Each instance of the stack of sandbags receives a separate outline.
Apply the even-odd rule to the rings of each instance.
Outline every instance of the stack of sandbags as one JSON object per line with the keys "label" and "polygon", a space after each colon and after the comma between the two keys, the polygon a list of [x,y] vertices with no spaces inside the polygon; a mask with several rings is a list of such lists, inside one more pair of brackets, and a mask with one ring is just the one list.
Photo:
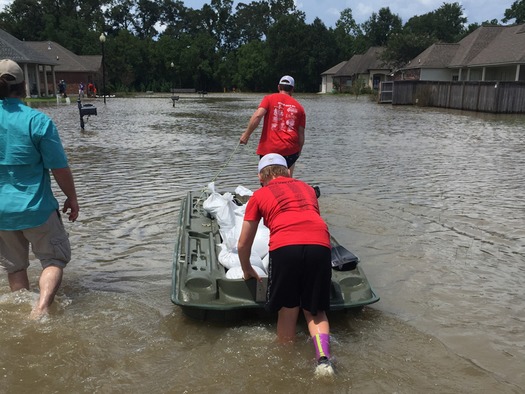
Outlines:
{"label": "stack of sandbags", "polygon": [[[237,244],[241,231],[246,204],[238,205],[233,202],[233,195],[229,192],[222,194],[215,191],[214,183],[209,183],[208,188],[211,195],[203,202],[203,207],[218,223],[221,236],[223,242],[219,246],[221,250],[218,256],[219,261],[227,270],[226,277],[230,279],[241,279],[243,275],[238,255]],[[260,276],[267,276],[268,270],[268,256],[269,230],[261,221],[253,244],[250,259],[251,264]],[[251,195],[252,192],[240,185],[236,190],[237,195]]]}

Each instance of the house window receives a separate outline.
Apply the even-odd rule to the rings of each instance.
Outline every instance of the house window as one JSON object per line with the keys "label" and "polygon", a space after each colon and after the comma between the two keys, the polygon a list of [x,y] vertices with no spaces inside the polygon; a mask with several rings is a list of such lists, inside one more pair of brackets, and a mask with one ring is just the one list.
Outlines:
{"label": "house window", "polygon": [[457,75],[453,75],[452,77],[452,81],[458,81],[459,80],[459,76]]}

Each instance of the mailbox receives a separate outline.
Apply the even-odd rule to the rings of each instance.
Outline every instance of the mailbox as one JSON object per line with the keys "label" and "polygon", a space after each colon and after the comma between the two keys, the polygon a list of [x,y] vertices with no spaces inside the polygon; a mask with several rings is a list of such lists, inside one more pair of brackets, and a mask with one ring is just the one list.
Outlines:
{"label": "mailbox", "polygon": [[79,108],[80,110],[80,116],[86,116],[93,115],[97,115],[97,110],[95,106],[91,104],[84,104]]}
{"label": "mailbox", "polygon": [[91,104],[88,104],[82,105],[80,98],[77,101],[77,105],[79,110],[80,118],[80,125],[82,130],[84,130],[84,116],[97,115],[97,110],[95,106]]}

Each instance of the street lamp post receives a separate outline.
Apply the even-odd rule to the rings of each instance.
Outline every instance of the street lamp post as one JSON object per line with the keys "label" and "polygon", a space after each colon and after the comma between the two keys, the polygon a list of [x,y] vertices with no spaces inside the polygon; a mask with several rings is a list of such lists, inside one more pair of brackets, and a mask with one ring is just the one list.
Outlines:
{"label": "street lamp post", "polygon": [[104,104],[106,104],[106,82],[105,63],[105,45],[106,37],[104,33],[101,33],[101,34],[99,38],[101,44],[102,50],[102,63],[103,83],[103,96]]}
{"label": "street lamp post", "polygon": [[171,86],[172,86],[170,90],[172,95],[171,97],[173,105],[174,108],[175,106],[175,102],[179,100],[179,96],[176,96],[174,95],[175,91],[175,87],[173,82],[174,80],[174,75],[173,77],[174,70],[174,66],[175,66],[173,62],[172,61],[170,65],[171,69],[171,74],[170,78],[171,82]]}

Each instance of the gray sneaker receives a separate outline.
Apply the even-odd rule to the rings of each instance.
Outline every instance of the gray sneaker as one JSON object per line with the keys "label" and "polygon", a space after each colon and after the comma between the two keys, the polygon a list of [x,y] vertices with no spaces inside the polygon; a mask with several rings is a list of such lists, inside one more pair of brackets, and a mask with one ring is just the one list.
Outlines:
{"label": "gray sneaker", "polygon": [[315,376],[318,377],[332,377],[336,374],[335,373],[333,366],[330,360],[326,357],[322,357],[318,359],[318,364],[315,370]]}

